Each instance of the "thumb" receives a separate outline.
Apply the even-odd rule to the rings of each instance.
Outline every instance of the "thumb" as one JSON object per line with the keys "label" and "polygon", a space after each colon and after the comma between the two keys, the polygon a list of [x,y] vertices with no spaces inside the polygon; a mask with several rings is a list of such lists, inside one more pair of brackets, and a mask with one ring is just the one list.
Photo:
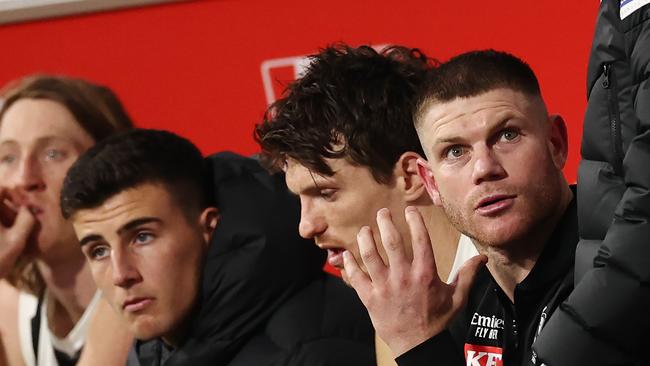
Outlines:
{"label": "thumb", "polygon": [[466,302],[469,295],[469,292],[479,270],[486,264],[488,259],[485,255],[476,255],[465,262],[457,274],[457,275],[452,284],[454,288],[452,298],[454,306],[457,309],[461,308]]}

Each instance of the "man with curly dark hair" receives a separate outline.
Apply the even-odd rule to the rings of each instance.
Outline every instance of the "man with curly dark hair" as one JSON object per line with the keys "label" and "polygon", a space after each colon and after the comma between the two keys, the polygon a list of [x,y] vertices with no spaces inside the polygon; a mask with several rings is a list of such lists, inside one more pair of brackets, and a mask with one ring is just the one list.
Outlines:
{"label": "man with curly dark hair", "polygon": [[[392,212],[403,212],[407,206],[416,206],[422,214],[431,235],[438,273],[443,278],[452,279],[460,264],[476,253],[470,241],[453,228],[442,210],[434,206],[418,173],[418,161],[424,154],[412,121],[411,111],[416,90],[433,63],[419,50],[396,46],[386,48],[378,52],[369,46],[352,47],[345,45],[334,45],[311,57],[306,73],[288,87],[286,94],[269,108],[262,123],[257,126],[255,135],[262,148],[262,159],[270,169],[285,171],[288,188],[301,198],[300,236],[314,239],[319,248],[328,250],[328,264],[340,269],[345,280],[342,253],[347,250],[360,260],[356,237],[361,227],[370,226],[378,239],[375,215],[380,208],[389,207]],[[409,236],[406,221],[398,219],[397,224],[402,236]],[[410,255],[411,247],[405,249]],[[385,262],[385,253],[380,253]]]}

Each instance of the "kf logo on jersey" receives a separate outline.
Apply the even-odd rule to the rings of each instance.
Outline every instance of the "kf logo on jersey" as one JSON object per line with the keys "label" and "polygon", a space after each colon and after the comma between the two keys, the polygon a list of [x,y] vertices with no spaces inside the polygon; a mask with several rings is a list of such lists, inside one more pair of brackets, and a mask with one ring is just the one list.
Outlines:
{"label": "kf logo on jersey", "polygon": [[487,346],[468,344],[466,343],[464,347],[466,363],[466,366],[503,366],[502,356],[503,352],[502,348],[498,347]]}

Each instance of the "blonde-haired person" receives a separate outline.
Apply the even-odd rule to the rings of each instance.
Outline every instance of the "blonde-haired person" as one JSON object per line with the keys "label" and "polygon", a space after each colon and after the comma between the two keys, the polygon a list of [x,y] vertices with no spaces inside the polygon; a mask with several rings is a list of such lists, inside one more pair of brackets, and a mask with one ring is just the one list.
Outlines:
{"label": "blonde-haired person", "polygon": [[[120,324],[113,321],[115,315],[101,300],[71,225],[60,213],[59,194],[67,170],[82,153],[101,139],[132,127],[131,121],[115,94],[108,88],[78,79],[46,75],[32,75],[11,83],[3,90],[0,114],[0,346],[0,364],[17,365],[72,365],[77,364],[91,321],[123,333],[119,344],[111,344],[114,363],[124,356],[115,349],[127,349],[131,339]],[[103,316],[93,320],[94,312],[98,307]]]}

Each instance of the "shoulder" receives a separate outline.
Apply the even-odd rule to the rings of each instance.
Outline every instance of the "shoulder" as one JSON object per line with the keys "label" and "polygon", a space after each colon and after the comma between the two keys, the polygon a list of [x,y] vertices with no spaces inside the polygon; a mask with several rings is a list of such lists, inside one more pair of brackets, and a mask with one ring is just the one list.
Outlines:
{"label": "shoulder", "polygon": [[[18,315],[19,317],[19,300],[21,296],[21,292],[12,286],[4,280],[0,280],[0,358],[0,364],[5,361],[7,365],[13,366],[16,365],[24,365],[24,362],[21,350],[21,346],[19,325]],[[34,296],[23,294],[26,296]]]}
{"label": "shoulder", "polygon": [[[271,174],[264,169],[257,160],[228,152],[223,152],[207,157],[206,161],[208,176],[207,185],[210,198],[222,214],[222,220],[235,228],[240,226],[262,232],[268,227],[269,223],[275,221],[283,223],[295,231],[295,225],[299,218],[299,201],[290,194],[285,184],[283,174]],[[223,223],[220,228],[224,227]]]}
{"label": "shoulder", "polygon": [[447,283],[451,283],[455,278],[458,272],[464,263],[469,259],[479,254],[474,244],[469,237],[465,236],[464,234],[460,234],[457,248],[452,267],[448,276]]}
{"label": "shoulder", "polygon": [[323,273],[305,287],[284,301],[271,316],[260,331],[248,339],[228,364],[230,366],[258,365],[289,366],[309,365],[314,366],[364,366],[376,365],[374,347],[374,333],[367,314],[353,290],[349,288],[337,277]]}
{"label": "shoulder", "polygon": [[258,173],[262,173],[267,176],[269,175],[256,158],[247,157],[231,152],[220,152],[209,156],[205,158],[205,163],[207,168],[215,183],[218,183],[230,179]]}
{"label": "shoulder", "polygon": [[285,365],[375,365],[374,333],[368,314],[354,291],[343,283],[341,279],[328,274],[324,274],[287,301],[273,316],[267,324],[267,333],[273,342],[285,351]]}
{"label": "shoulder", "polygon": [[104,298],[99,298],[89,323],[89,327],[81,357],[77,365],[79,366],[100,364],[105,365],[124,365],[128,353],[133,341],[133,337],[126,325],[115,311],[109,305]]}
{"label": "shoulder", "polygon": [[20,291],[14,287],[4,280],[0,280],[0,324],[5,324],[5,320],[10,320],[15,323],[18,306],[18,302]]}
{"label": "shoulder", "polygon": [[463,309],[458,313],[452,322],[449,329],[454,339],[460,342],[464,340],[467,332],[470,326],[471,320],[475,313],[480,309],[485,310],[486,308],[492,311],[496,311],[494,307],[499,307],[495,292],[496,284],[486,266],[483,266],[478,272],[470,289],[467,302]]}

